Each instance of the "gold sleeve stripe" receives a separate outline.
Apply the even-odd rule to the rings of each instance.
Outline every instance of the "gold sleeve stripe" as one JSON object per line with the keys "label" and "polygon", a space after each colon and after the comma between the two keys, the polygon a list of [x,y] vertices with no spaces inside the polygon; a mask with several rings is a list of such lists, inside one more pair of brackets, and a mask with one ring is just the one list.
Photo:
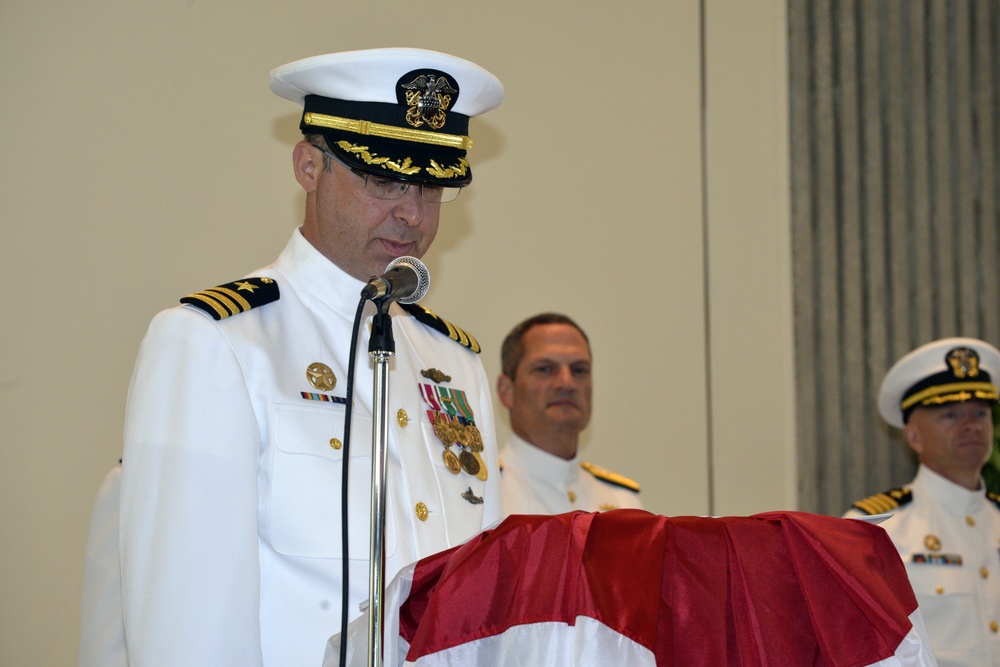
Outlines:
{"label": "gold sleeve stripe", "polygon": [[467,136],[433,132],[399,127],[377,123],[371,121],[351,119],[312,112],[304,114],[303,121],[306,125],[350,132],[363,135],[414,142],[467,150],[472,147],[472,139]]}

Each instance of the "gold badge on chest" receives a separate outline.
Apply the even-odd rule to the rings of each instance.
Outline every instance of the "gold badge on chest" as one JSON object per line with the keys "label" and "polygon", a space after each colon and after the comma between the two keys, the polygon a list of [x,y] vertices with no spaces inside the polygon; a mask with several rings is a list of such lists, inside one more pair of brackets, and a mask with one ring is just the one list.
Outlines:
{"label": "gold badge on chest", "polygon": [[443,372],[437,369],[432,368],[430,369],[421,370],[421,375],[426,378],[430,379],[436,383],[439,384],[443,382],[450,382],[452,378]]}
{"label": "gold badge on chest", "polygon": [[927,549],[931,551],[940,551],[942,547],[941,541],[937,536],[932,534],[927,534],[924,539],[924,544]]}
{"label": "gold badge on chest", "polygon": [[307,367],[306,372],[306,376],[311,386],[320,391],[330,391],[336,386],[337,380],[335,375],[330,367],[320,362],[314,362]]}

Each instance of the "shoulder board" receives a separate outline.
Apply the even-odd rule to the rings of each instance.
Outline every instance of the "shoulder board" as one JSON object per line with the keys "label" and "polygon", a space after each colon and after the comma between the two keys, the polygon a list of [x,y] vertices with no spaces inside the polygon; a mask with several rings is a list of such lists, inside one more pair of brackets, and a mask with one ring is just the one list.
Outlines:
{"label": "shoulder board", "polygon": [[1000,510],[1000,495],[992,492],[987,492],[986,496],[989,501]]}
{"label": "shoulder board", "polygon": [[183,297],[180,302],[194,306],[206,312],[216,320],[220,320],[278,300],[280,296],[278,285],[273,279],[266,277],[251,277],[215,287]]}
{"label": "shoulder board", "polygon": [[441,333],[478,354],[481,350],[479,343],[471,334],[441,318],[429,309],[417,304],[400,304],[402,308],[423,324]]}
{"label": "shoulder board", "polygon": [[888,491],[870,496],[866,498],[853,503],[852,507],[862,511],[869,515],[882,514],[906,505],[912,501],[912,492],[909,488],[903,487],[898,487]]}
{"label": "shoulder board", "polygon": [[600,480],[626,489],[638,493],[640,490],[639,484],[633,480],[597,466],[588,462],[581,462],[581,468]]}

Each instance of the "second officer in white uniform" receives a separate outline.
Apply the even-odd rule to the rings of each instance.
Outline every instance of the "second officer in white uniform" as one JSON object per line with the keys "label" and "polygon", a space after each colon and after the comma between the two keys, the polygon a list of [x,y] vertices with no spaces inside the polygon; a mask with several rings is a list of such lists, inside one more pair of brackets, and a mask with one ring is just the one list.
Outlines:
{"label": "second officer in white uniform", "polygon": [[501,451],[501,485],[505,514],[557,514],[576,510],[593,511],[642,507],[637,482],[579,459],[579,436],[589,423],[592,409],[592,362],[589,341],[582,329],[569,317],[556,313],[543,313],[527,319],[514,327],[504,340],[501,351],[502,373],[497,383],[500,400],[509,411],[512,434]]}

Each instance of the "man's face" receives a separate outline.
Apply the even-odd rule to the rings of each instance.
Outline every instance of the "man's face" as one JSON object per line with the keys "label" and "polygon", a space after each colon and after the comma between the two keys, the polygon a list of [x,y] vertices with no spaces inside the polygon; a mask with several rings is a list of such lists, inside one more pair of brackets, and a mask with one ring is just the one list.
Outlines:
{"label": "man's face", "polygon": [[[302,141],[305,145],[301,150],[311,153],[311,173],[299,179],[306,191],[314,193],[312,211],[307,212],[302,234],[323,254],[351,276],[363,281],[382,274],[391,261],[402,256],[423,257],[437,233],[441,205],[421,200],[418,186],[413,186],[398,200],[376,199],[366,192],[363,179],[336,160],[331,160],[330,171],[322,170],[323,154],[317,149]],[[297,148],[295,159],[297,168],[305,157]]]}
{"label": "man's face", "polygon": [[914,410],[902,431],[910,447],[916,451],[922,463],[938,473],[954,481],[972,475],[978,475],[982,467],[989,458],[992,450],[993,423],[991,405],[984,401],[969,401],[933,407],[924,407]]}
{"label": "man's face", "polygon": [[571,434],[575,436],[587,426],[590,420],[592,395],[591,356],[587,342],[576,328],[567,324],[546,324],[534,326],[527,331],[522,339],[524,354],[518,365],[513,380],[503,375],[498,384],[501,401],[510,412],[511,425],[515,432],[539,446],[550,438],[551,434]]}

